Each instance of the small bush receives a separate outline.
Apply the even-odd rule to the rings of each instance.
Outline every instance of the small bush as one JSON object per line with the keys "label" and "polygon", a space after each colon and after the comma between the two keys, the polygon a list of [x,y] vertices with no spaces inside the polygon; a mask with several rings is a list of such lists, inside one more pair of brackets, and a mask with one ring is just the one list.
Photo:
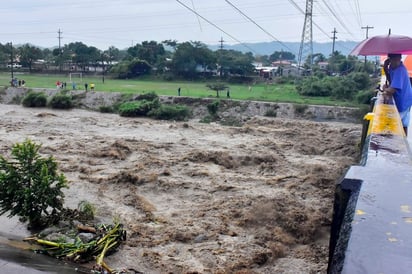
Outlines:
{"label": "small bush", "polygon": [[68,186],[65,176],[57,173],[57,164],[52,157],[44,158],[39,155],[39,150],[41,146],[36,144],[29,140],[24,142],[15,144],[12,148],[11,154],[12,158],[10,161],[0,155],[0,215],[7,213],[9,217],[14,216],[20,216],[22,221],[28,220],[31,227],[35,228],[60,219],[60,214],[63,209],[63,203],[64,195],[61,189]]}
{"label": "small bush", "polygon": [[265,112],[264,116],[269,117],[276,117],[277,115],[277,111],[273,109],[269,109]]}
{"label": "small bush", "polygon": [[308,109],[308,105],[298,104],[294,104],[293,107],[294,107],[295,113],[300,114],[302,114]]}
{"label": "small bush", "polygon": [[147,92],[149,93],[144,93],[137,96],[137,99],[140,100],[144,100],[151,101],[158,100],[159,98],[159,96],[154,92]]}
{"label": "small bush", "polygon": [[147,115],[156,119],[170,120],[183,121],[187,119],[190,115],[190,111],[188,107],[187,106],[179,105],[162,105],[156,109],[152,109]]}
{"label": "small bush", "polygon": [[113,107],[111,106],[100,106],[99,108],[99,112],[104,113],[114,113],[115,111]]}
{"label": "small bush", "polygon": [[361,104],[365,104],[370,105],[371,101],[371,100],[374,96],[375,95],[373,91],[369,90],[363,90],[365,91],[360,91],[356,96],[356,98],[357,102]]}
{"label": "small bush", "polygon": [[213,102],[208,104],[207,107],[208,111],[211,116],[217,116],[217,112],[219,108],[220,103],[219,101],[215,101]]}
{"label": "small bush", "polygon": [[216,120],[215,117],[213,117],[209,115],[206,116],[201,119],[200,120],[199,122],[203,123],[207,123],[207,124],[212,122]]}
{"label": "small bush", "polygon": [[128,102],[121,104],[119,108],[119,112],[120,116],[127,117],[133,117],[146,116],[149,112],[150,111],[159,107],[161,103],[157,100],[152,101],[142,100],[143,101],[138,101]]}
{"label": "small bush", "polygon": [[60,109],[69,109],[73,108],[73,103],[72,99],[70,95],[67,95],[59,93],[52,97],[50,102],[49,104],[51,108]]}
{"label": "small bush", "polygon": [[300,83],[298,84],[296,88],[299,94],[305,96],[330,96],[332,92],[333,82],[326,78],[320,79],[316,77],[309,77],[304,80]]}
{"label": "small bush", "polygon": [[45,107],[47,104],[47,96],[43,93],[33,92],[29,92],[22,100],[22,105],[25,107]]}
{"label": "small bush", "polygon": [[96,209],[90,202],[83,200],[78,204],[78,210],[82,216],[83,217],[86,219],[91,220],[93,220],[95,216]]}

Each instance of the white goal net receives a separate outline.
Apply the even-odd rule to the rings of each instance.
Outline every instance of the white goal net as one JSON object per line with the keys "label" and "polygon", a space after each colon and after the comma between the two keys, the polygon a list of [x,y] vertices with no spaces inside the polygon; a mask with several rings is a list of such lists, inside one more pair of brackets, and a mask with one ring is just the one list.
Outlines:
{"label": "white goal net", "polygon": [[69,81],[72,82],[82,82],[82,73],[69,73]]}

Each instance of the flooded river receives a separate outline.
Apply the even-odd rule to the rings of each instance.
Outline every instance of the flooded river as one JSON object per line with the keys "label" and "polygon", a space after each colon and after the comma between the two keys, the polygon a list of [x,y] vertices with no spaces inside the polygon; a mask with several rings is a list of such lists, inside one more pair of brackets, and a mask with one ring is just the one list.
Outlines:
{"label": "flooded river", "polygon": [[20,223],[17,218],[8,218],[4,216],[0,216],[0,221],[1,225],[0,230],[0,273],[27,274],[36,274],[40,273],[45,274],[52,274],[57,273],[61,274],[86,273],[84,269],[78,269],[75,265],[71,265],[53,258],[33,252],[30,245],[22,240],[31,234],[27,230],[24,224]]}

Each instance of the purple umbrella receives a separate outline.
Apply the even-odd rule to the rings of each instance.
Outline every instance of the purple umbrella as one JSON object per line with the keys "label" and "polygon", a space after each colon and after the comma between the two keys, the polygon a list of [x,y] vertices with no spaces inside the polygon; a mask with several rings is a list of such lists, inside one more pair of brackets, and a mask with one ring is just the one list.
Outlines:
{"label": "purple umbrella", "polygon": [[363,56],[372,55],[386,55],[389,53],[398,53],[405,54],[412,53],[412,38],[407,36],[387,34],[387,35],[374,36],[364,40],[353,49],[350,55],[365,55]]}

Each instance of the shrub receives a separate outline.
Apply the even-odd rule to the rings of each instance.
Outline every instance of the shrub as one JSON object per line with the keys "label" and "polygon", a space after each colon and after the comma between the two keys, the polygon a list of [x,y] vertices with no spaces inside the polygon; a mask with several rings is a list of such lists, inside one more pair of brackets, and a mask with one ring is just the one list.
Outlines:
{"label": "shrub", "polygon": [[99,106],[99,112],[104,113],[114,113],[115,111],[113,107],[111,106]]}
{"label": "shrub", "polygon": [[305,96],[330,96],[332,92],[333,81],[330,81],[332,80],[326,78],[320,79],[316,77],[309,77],[304,80],[300,83],[298,84],[296,88],[299,94]]}
{"label": "shrub", "polygon": [[93,220],[95,216],[96,209],[90,202],[83,200],[78,204],[78,208],[77,208],[80,214],[85,219],[89,220]]}
{"label": "shrub", "polygon": [[156,119],[171,120],[183,121],[187,119],[190,115],[190,111],[188,107],[183,105],[162,105],[156,109],[152,109],[148,114],[148,116],[150,116]]}
{"label": "shrub", "polygon": [[140,100],[144,100],[151,101],[158,100],[159,98],[159,96],[154,92],[147,92],[149,93],[144,93],[137,96],[137,99]]}
{"label": "shrub", "polygon": [[296,114],[304,114],[304,112],[308,109],[308,105],[298,104],[294,104],[293,106]]}
{"label": "shrub", "polygon": [[143,101],[138,101],[128,102],[121,104],[119,108],[119,112],[120,116],[127,117],[133,117],[146,116],[151,110],[159,107],[160,105],[159,101],[157,100],[152,101],[142,100]]}
{"label": "shrub", "polygon": [[365,104],[369,105],[371,104],[371,100],[375,95],[375,93],[371,90],[363,90],[356,94],[356,101],[361,104]]}
{"label": "shrub", "polygon": [[59,109],[71,109],[73,106],[73,102],[71,96],[66,94],[58,93],[51,98],[51,100],[49,104],[52,108]]}
{"label": "shrub", "polygon": [[41,146],[36,144],[29,140],[24,142],[15,144],[12,148],[11,155],[13,159],[9,161],[0,155],[0,214],[2,215],[8,212],[9,217],[16,216],[20,216],[22,221],[28,220],[31,227],[39,227],[49,222],[60,218],[60,213],[63,208],[63,203],[64,195],[61,189],[67,187],[65,175],[57,173],[57,165],[55,161],[52,157],[44,158],[39,155],[39,150]]}
{"label": "shrub", "polygon": [[356,73],[352,73],[348,75],[348,77],[353,84],[355,89],[358,90],[362,90],[370,88],[372,83],[370,78],[368,74],[364,72],[358,72]]}
{"label": "shrub", "polygon": [[31,91],[24,97],[22,101],[22,105],[25,107],[45,107],[47,104],[47,96],[43,93],[33,92]]}
{"label": "shrub", "polygon": [[264,116],[269,117],[277,117],[277,111],[274,109],[269,109],[265,112]]}
{"label": "shrub", "polygon": [[217,112],[219,108],[220,103],[219,101],[215,101],[213,102],[208,104],[207,107],[208,111],[210,115],[215,117],[216,115],[217,117]]}

